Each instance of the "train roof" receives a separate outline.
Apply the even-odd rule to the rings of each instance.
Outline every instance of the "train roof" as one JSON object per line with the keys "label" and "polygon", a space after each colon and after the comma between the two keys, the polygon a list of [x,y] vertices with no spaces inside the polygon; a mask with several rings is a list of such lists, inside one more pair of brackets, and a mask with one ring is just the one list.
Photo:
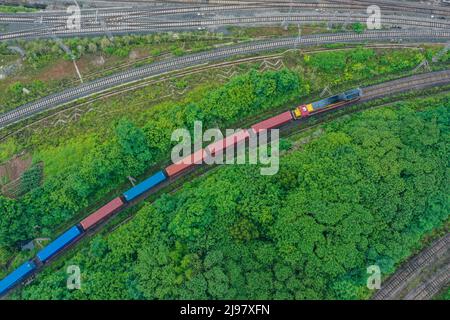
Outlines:
{"label": "train roof", "polygon": [[75,239],[81,232],[77,226],[74,226],[68,230],[37,253],[37,257],[43,262],[44,262],[50,258]]}
{"label": "train roof", "polygon": [[15,270],[0,281],[0,294],[4,293],[10,288],[16,284],[27,275],[36,269],[36,265],[31,261],[27,261]]}

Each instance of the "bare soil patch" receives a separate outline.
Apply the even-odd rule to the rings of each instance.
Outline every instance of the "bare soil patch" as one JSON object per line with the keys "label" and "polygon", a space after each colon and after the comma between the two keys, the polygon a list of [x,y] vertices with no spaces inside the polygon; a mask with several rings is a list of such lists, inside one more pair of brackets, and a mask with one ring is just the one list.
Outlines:
{"label": "bare soil patch", "polygon": [[19,155],[14,157],[10,160],[4,163],[0,164],[0,181],[13,181],[19,178],[25,170],[26,171],[32,164],[32,159],[31,155],[26,153],[26,154]]}

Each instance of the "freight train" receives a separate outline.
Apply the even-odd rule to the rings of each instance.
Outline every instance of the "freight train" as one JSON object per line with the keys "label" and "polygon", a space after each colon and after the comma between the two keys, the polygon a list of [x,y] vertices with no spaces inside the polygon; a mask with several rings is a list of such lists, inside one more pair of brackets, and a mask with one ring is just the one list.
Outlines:
{"label": "freight train", "polygon": [[262,130],[267,130],[280,127],[291,121],[311,116],[324,111],[344,106],[354,102],[360,99],[362,95],[362,90],[358,88],[309,104],[298,106],[294,111],[287,111],[253,125],[250,129],[241,131],[211,144],[203,149],[196,152],[156,173],[111,201],[69,229],[45,247],[39,251],[34,259],[26,262],[0,281],[0,296],[28,278],[40,267],[48,262],[66,248],[74,243],[85,233],[90,229],[119,211],[126,205],[167,180],[175,177],[179,175],[195,165],[202,162],[208,155],[216,155],[232,146],[247,139],[250,135],[250,130],[257,134]]}

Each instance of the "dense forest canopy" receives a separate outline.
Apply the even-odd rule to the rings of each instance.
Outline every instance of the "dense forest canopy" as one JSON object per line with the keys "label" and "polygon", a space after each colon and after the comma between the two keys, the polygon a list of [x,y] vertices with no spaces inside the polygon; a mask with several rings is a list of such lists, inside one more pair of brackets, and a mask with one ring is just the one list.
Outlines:
{"label": "dense forest canopy", "polygon": [[[280,172],[273,176],[260,176],[258,166],[224,166],[186,185],[179,192],[164,195],[153,204],[147,203],[134,219],[111,234],[97,236],[64,264],[80,266],[82,274],[82,289],[71,291],[66,289],[67,269],[45,270],[33,284],[22,289],[20,298],[59,299],[129,299],[225,299],[229,298],[262,299],[351,299],[368,297],[371,293],[365,288],[368,266],[375,264],[380,266],[383,276],[391,273],[395,266],[420,246],[422,237],[448,219],[449,169],[448,171],[450,98],[439,100],[428,99],[415,103],[398,103],[395,107],[372,110],[325,125],[325,132],[306,145],[294,140],[283,144],[288,149],[281,159]],[[428,107],[417,111],[419,105]],[[124,141],[122,145],[132,153]],[[16,203],[6,203],[13,208]]]}

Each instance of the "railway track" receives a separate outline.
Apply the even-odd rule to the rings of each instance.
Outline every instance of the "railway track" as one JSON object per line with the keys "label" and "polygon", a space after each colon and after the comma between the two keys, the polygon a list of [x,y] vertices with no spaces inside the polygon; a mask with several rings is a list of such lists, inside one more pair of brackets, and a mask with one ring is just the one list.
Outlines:
{"label": "railway track", "polygon": [[[294,15],[289,15],[270,16],[250,17],[226,18],[203,20],[179,21],[154,21],[142,20],[138,17],[134,17],[115,21],[111,21],[106,24],[100,21],[89,21],[81,23],[80,29],[67,29],[66,22],[57,25],[49,26],[44,26],[38,23],[33,22],[35,27],[19,31],[0,34],[0,41],[12,40],[22,38],[47,38],[55,36],[66,37],[101,34],[108,32],[112,34],[131,33],[154,32],[162,32],[183,30],[200,29],[225,26],[246,25],[277,24],[293,23],[298,24],[327,23],[338,24],[365,23],[367,16],[362,14],[355,15],[319,14],[308,14]],[[426,18],[409,17],[401,16],[389,16],[385,15],[382,20],[382,25],[386,27],[401,27],[423,29],[437,29],[450,30],[450,20],[438,20]]]}
{"label": "railway track", "polygon": [[[388,96],[390,96],[406,92],[412,90],[421,90],[450,84],[450,69],[441,71],[431,72],[410,76],[388,81],[382,83],[369,86],[362,88],[363,92],[363,96],[356,104],[365,103]],[[319,127],[323,122],[333,120],[343,116],[368,109],[373,109],[379,106],[369,106],[363,108],[359,107],[356,111],[348,107],[340,108],[326,112],[320,113],[314,116],[314,118],[318,122],[312,126],[308,126],[303,130],[298,131],[298,125],[296,122],[288,123],[283,129],[289,132],[287,136],[316,127]],[[272,115],[267,115],[264,117],[269,117]],[[244,127],[248,124],[246,123],[243,127]],[[257,119],[260,121],[263,119]]]}
{"label": "railway track", "polygon": [[[311,13],[317,13],[318,9],[322,12],[330,12],[328,11],[349,13],[353,14],[362,13],[366,14],[366,6],[360,6],[350,5],[346,6],[338,5],[332,5],[306,6],[303,4],[297,3],[282,5],[271,4],[252,4],[244,5],[244,4],[224,6],[202,6],[173,8],[153,9],[142,8],[138,10],[132,7],[128,7],[120,9],[81,9],[80,16],[82,20],[103,18],[104,19],[117,19],[125,17],[152,17],[172,15],[197,14],[205,14],[210,13],[214,14],[232,11],[257,10],[278,10],[283,12],[296,13],[309,11]],[[9,23],[33,23],[38,21],[43,22],[65,22],[70,15],[64,11],[46,11],[34,13],[18,13],[14,14],[0,13],[0,22]],[[393,10],[384,10],[382,14],[408,14],[418,17],[423,17],[407,10],[401,11],[397,9]],[[440,17],[445,18],[450,17],[450,11],[443,13]]]}
{"label": "railway track", "polygon": [[[197,4],[193,7],[145,8],[138,10],[132,7],[117,8],[85,9],[81,12],[81,18],[82,26],[81,30],[68,30],[66,27],[68,15],[65,11],[55,11],[35,13],[0,14],[0,22],[28,24],[33,25],[31,29],[1,34],[0,40],[8,40],[22,38],[46,37],[51,35],[72,36],[103,33],[107,31],[112,33],[141,32],[145,31],[149,32],[173,28],[184,29],[184,28],[247,24],[287,22],[329,22],[333,23],[366,22],[367,16],[365,10],[367,6],[363,0],[356,3],[349,1],[331,1],[323,3],[308,3],[288,1],[247,1],[243,2],[229,1],[211,1],[207,4],[195,1],[175,1],[176,3],[191,4]],[[449,28],[448,21],[417,16],[418,8],[403,4],[394,6],[390,1],[392,7],[387,11],[383,11],[383,24],[387,26],[407,26],[421,28]],[[288,11],[288,17],[275,16],[230,18],[226,19],[217,19],[192,21],[183,17],[177,21],[167,22],[162,21],[158,22],[142,21],[137,24],[136,19],[152,19],[159,16],[173,15],[213,13],[233,11],[252,10],[252,14],[259,10],[267,11],[276,9]],[[442,7],[438,17],[450,17],[450,8]],[[331,10],[335,12],[326,14],[317,14],[317,10]],[[296,10],[312,10],[303,17]],[[429,11],[430,7],[418,6]],[[135,28],[130,28],[133,24]]]}
{"label": "railway track", "polygon": [[365,9],[371,5],[377,5],[383,10],[397,10],[432,15],[448,15],[450,12],[450,8],[443,6],[430,6],[422,3],[391,1],[383,1],[377,0],[373,1],[365,0],[335,0],[313,1],[302,1],[302,2],[286,0],[277,1],[273,0],[250,0],[252,1],[242,0],[208,0],[206,4],[204,0],[170,0],[166,1],[128,0],[121,0],[113,3],[131,4],[135,4],[145,5],[151,3],[167,3],[189,5],[227,6],[236,5],[246,5],[253,4],[291,7],[310,8],[317,9],[340,8],[345,8],[349,7]]}
{"label": "railway track", "polygon": [[[106,91],[84,100],[83,102],[72,105],[57,112],[21,127],[16,131],[6,133],[0,136],[0,142],[12,135],[22,132],[32,126],[44,122],[49,118],[57,114],[63,113],[70,109],[84,106],[103,99],[115,96],[142,88],[147,86],[152,85],[182,77],[188,75],[197,74],[208,70],[219,69],[224,67],[228,67],[244,63],[263,61],[267,58],[281,57],[293,49],[289,49],[279,54],[259,56],[235,60],[228,62],[221,62],[210,65],[202,65],[191,68],[184,69],[173,74],[167,74],[167,76],[159,77],[156,79],[150,78],[137,82],[134,84],[118,88],[113,91]],[[369,100],[378,97],[390,89],[392,90],[392,85],[391,87],[379,90],[379,95],[373,95],[370,98],[368,93],[366,100]],[[375,45],[371,45],[367,48],[397,48],[400,46],[385,45],[379,46]],[[305,52],[313,52],[324,51],[324,49],[313,50],[309,51],[305,49]],[[422,88],[427,86],[427,82],[423,81]],[[332,50],[337,50],[335,49],[325,49],[325,51]],[[438,82],[434,82],[437,86],[441,81]],[[402,47],[411,47],[402,45]],[[336,49],[340,51],[345,49]],[[270,113],[265,116],[269,117]]]}
{"label": "railway track", "polygon": [[274,50],[294,48],[305,46],[346,42],[360,42],[371,41],[375,42],[398,41],[440,41],[450,39],[450,30],[448,31],[393,31],[369,32],[361,34],[354,33],[315,35],[298,38],[289,38],[261,41],[216,49],[206,52],[175,58],[122,72],[100,79],[88,82],[24,105],[4,114],[0,115],[0,129],[7,126],[40,113],[75,100],[93,95],[115,87],[134,82],[153,76],[176,70],[214,61],[227,59],[232,57]]}
{"label": "railway track", "polygon": [[[109,24],[119,21],[134,21],[137,19],[152,19],[153,22],[160,15],[152,11],[142,10],[144,11],[126,11],[115,13],[108,13],[90,14],[84,13],[80,15],[80,19],[83,24],[89,25],[98,24],[100,20],[104,19]],[[301,16],[324,20],[339,16],[347,18],[356,17],[365,22],[367,19],[367,14],[363,12],[319,12],[314,11],[310,12],[298,11],[300,12],[288,12],[281,11],[274,14],[268,15],[267,8],[261,8],[247,7],[252,10],[253,15],[257,12],[267,14],[266,18],[275,17],[282,12],[288,17],[297,17]],[[65,26],[70,15],[52,16],[38,15],[21,17],[14,15],[0,15],[0,23],[8,23],[31,24],[36,25],[40,24],[60,26]],[[405,16],[405,13],[393,12],[384,12],[383,21],[388,20],[399,19],[401,23],[407,18],[417,21],[436,22],[446,23],[448,19],[435,19],[427,17]],[[206,8],[207,10],[201,8],[193,10],[184,10],[185,13],[201,13],[213,11],[211,8]],[[178,23],[186,23],[184,20],[179,18]],[[257,18],[258,16],[251,16],[243,18]],[[262,12],[254,11],[258,9],[262,9]]]}
{"label": "railway track", "polygon": [[[271,6],[256,6],[252,5],[248,6],[243,6],[237,5],[235,6],[203,7],[170,8],[164,9],[143,9],[137,10],[130,7],[119,10],[108,10],[104,12],[105,9],[85,9],[81,10],[80,15],[81,20],[114,19],[121,19],[125,17],[133,18],[138,17],[152,17],[169,15],[190,14],[228,11],[249,9],[254,10],[259,8],[262,9],[266,9]],[[70,15],[63,11],[57,12],[26,13],[18,14],[5,14],[0,13],[0,22],[5,23],[34,23],[38,22],[45,23],[65,23]]]}
{"label": "railway track", "polygon": [[[320,14],[315,13],[311,14],[301,14],[279,15],[236,18],[214,19],[210,20],[178,21],[136,21],[136,17],[133,17],[133,21],[122,20],[120,21],[113,21],[109,24],[113,26],[118,24],[141,25],[148,27],[162,28],[175,27],[179,28],[205,26],[228,25],[243,24],[252,23],[252,24],[265,22],[268,23],[291,22],[298,23],[319,23],[323,22],[338,23],[351,23],[356,22],[365,23],[368,17],[363,14],[348,15],[344,14]],[[388,26],[397,25],[417,27],[438,28],[449,28],[450,21],[446,20],[439,20],[424,18],[398,16],[389,16],[385,15],[382,20],[382,24]]]}
{"label": "railway track", "polygon": [[428,280],[423,283],[418,287],[407,294],[402,300],[429,300],[437,294],[444,288],[449,285],[450,281],[450,264],[448,263],[436,273]]}
{"label": "railway track", "polygon": [[[448,253],[450,249],[450,234],[446,234],[445,236],[435,241],[427,248],[407,262],[404,266],[386,281],[382,285],[381,289],[373,296],[373,300],[385,300],[394,299],[398,293],[402,291],[408,285],[408,279],[415,277],[421,270],[430,265],[437,259]],[[423,293],[418,293],[418,295],[422,295],[425,297],[432,293],[435,289],[438,283],[442,283],[442,277],[445,278],[445,274],[431,282],[431,287],[428,289],[424,289]],[[448,278],[448,268],[446,275]]]}
{"label": "railway track", "polygon": [[[387,87],[383,84],[375,85],[368,88],[365,91],[362,101],[369,101],[381,97],[387,93],[403,91],[402,90],[406,89],[421,89],[425,86],[431,86],[444,84],[449,82],[450,76],[450,70],[445,70],[436,72],[420,74],[412,77],[408,83],[406,83],[401,79],[394,80],[389,82],[390,85]],[[430,79],[430,75],[432,76]]]}
{"label": "railway track", "polygon": [[[101,71],[95,71],[88,73],[83,73],[83,77],[84,81],[89,80],[94,80],[104,75],[104,72],[119,72],[134,66],[139,63],[140,64],[147,62],[150,64],[153,57],[149,56],[141,58],[131,61],[133,62],[128,62],[103,68]],[[383,49],[388,49],[403,48],[418,49],[418,47],[414,45],[402,45],[384,44],[379,45],[368,45],[364,48]],[[310,50],[304,50],[305,53],[315,53],[321,51],[342,50],[353,49],[357,47],[347,46],[346,48],[336,49],[326,49]],[[67,84],[72,87],[80,84],[80,79],[76,77]],[[246,59],[242,59],[226,64],[229,65],[233,65],[241,62],[238,61],[248,61],[253,58],[248,58]],[[252,60],[261,60],[267,57],[273,57],[273,55],[264,56],[255,58]],[[167,58],[172,57],[171,53],[166,53],[160,56],[162,58],[163,56]],[[211,65],[211,69],[216,68],[216,65]],[[263,40],[263,37],[256,40]],[[218,65],[223,66],[223,63]]]}

